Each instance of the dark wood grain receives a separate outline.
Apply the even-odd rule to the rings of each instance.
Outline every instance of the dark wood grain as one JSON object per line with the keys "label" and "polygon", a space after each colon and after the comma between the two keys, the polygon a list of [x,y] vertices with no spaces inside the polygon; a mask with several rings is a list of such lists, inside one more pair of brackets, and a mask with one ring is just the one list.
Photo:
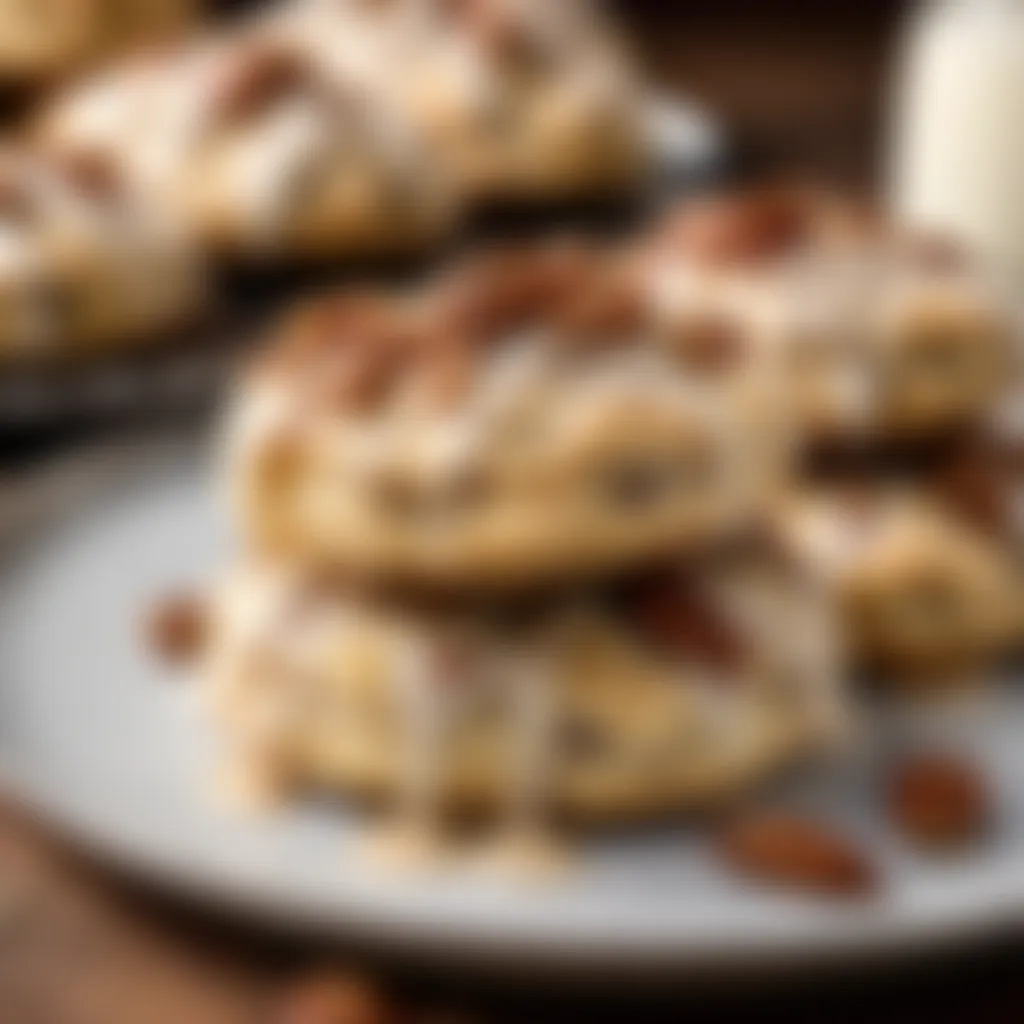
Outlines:
{"label": "dark wood grain", "polygon": [[719,118],[734,141],[762,172],[776,170],[824,176],[839,183],[868,188],[877,180],[881,162],[887,92],[905,4],[884,0],[868,3],[768,3],[751,0],[725,0],[721,3],[663,3],[620,0],[618,7],[632,33],[636,51],[655,77],[673,90],[693,97]]}

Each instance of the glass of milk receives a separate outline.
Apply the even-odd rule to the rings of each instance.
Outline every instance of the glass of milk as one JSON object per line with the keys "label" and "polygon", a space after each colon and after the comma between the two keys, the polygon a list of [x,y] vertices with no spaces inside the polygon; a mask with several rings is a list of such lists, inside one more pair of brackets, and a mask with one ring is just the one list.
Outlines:
{"label": "glass of milk", "polygon": [[1018,289],[1024,286],[1024,0],[937,0],[921,7],[911,19],[900,53],[890,171],[890,193],[894,215],[905,224],[948,233],[967,246],[1005,282]]}

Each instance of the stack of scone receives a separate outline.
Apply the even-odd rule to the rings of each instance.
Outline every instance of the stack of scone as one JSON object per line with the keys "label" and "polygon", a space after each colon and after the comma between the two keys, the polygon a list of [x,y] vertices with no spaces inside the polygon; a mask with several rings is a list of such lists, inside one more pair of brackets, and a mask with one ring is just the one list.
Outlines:
{"label": "stack of scone", "polygon": [[[934,482],[947,470],[953,437],[975,436],[1002,405],[1015,377],[1011,325],[977,277],[944,252],[851,217],[849,208],[791,189],[690,205],[636,245],[611,249],[568,241],[475,256],[414,293],[335,295],[308,303],[289,318],[239,390],[228,433],[227,472],[243,544],[242,564],[217,592],[205,684],[225,741],[231,777],[250,797],[275,798],[311,788],[376,798],[397,812],[401,852],[422,851],[452,810],[483,812],[530,852],[553,818],[612,821],[720,802],[847,733],[843,680],[862,664],[896,680],[945,681],[993,664],[1020,636],[1019,578],[1007,533],[985,529]],[[817,491],[807,468],[809,451],[824,444],[861,453],[855,472],[834,455],[828,498]]]}
{"label": "stack of scone", "polygon": [[498,814],[515,837],[535,839],[553,816],[609,821],[700,805],[729,796],[836,738],[843,726],[833,623],[819,585],[767,530],[765,514],[787,471],[787,432],[769,408],[774,383],[770,371],[740,351],[698,351],[663,324],[632,253],[556,241],[527,251],[481,254],[418,292],[390,298],[360,293],[317,300],[292,317],[241,388],[229,431],[227,466],[244,542],[244,564],[218,595],[205,677],[226,741],[234,778],[262,797],[313,787],[385,798],[421,841],[451,809]]}

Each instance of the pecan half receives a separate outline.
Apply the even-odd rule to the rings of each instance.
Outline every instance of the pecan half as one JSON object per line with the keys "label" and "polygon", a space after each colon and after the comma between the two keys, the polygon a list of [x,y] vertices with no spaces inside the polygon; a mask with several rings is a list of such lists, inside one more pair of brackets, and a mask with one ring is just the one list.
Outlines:
{"label": "pecan half", "polygon": [[181,593],[165,597],[151,610],[147,622],[147,635],[151,648],[166,661],[173,664],[183,664],[191,661],[200,654],[207,640],[208,625],[207,610],[203,601],[195,594]]}
{"label": "pecan half", "polygon": [[312,370],[311,382],[312,392],[317,400],[336,412],[366,413],[379,409],[392,393],[403,370],[402,360],[398,353],[383,347],[374,349],[368,347],[335,353],[331,359],[323,360]]}
{"label": "pecan half", "polygon": [[743,875],[784,886],[830,895],[849,897],[866,895],[877,887],[878,877],[871,860],[846,837],[828,827],[805,818],[783,813],[759,812],[737,820],[727,827],[720,838],[720,851],[730,867]]}
{"label": "pecan half", "polygon": [[890,817],[901,833],[917,845],[935,848],[960,847],[978,838],[990,821],[991,803],[986,783],[975,767],[962,759],[946,754],[919,754],[898,765],[889,781],[887,798]]}
{"label": "pecan half", "polygon": [[277,1011],[271,1019],[276,1024],[393,1024],[399,1019],[396,1010],[374,985],[360,975],[338,972],[317,972],[293,982],[281,998]]}

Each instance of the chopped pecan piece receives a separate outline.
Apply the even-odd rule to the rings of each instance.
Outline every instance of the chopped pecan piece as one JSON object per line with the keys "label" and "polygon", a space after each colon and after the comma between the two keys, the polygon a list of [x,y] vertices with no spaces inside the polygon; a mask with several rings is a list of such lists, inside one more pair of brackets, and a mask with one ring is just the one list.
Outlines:
{"label": "chopped pecan piece", "polygon": [[305,81],[310,77],[310,68],[300,54],[283,47],[265,43],[251,46],[235,54],[225,67],[214,94],[211,107],[219,117],[226,121],[239,121],[253,116]]}
{"label": "chopped pecan piece", "polygon": [[182,593],[165,597],[152,610],[147,622],[147,633],[152,649],[168,662],[174,664],[187,663],[200,654],[207,639],[207,611],[203,601],[196,594]]}
{"label": "chopped pecan piece", "polygon": [[548,310],[565,298],[585,288],[608,269],[605,258],[600,250],[581,240],[568,238],[551,243],[539,249],[534,265],[535,286],[539,300]]}
{"label": "chopped pecan piece", "polygon": [[641,291],[628,279],[611,273],[594,275],[579,288],[566,295],[554,315],[555,324],[567,340],[584,345],[604,343],[611,340],[627,341],[643,329],[648,320],[649,308]]}
{"label": "chopped pecan piece", "polygon": [[713,265],[724,265],[762,262],[786,254],[805,241],[810,229],[810,212],[806,202],[795,192],[781,189],[718,196],[695,202],[685,207],[669,228],[669,245],[701,262]]}
{"label": "chopped pecan piece", "polygon": [[284,333],[287,344],[297,352],[306,353],[315,352],[321,349],[370,342],[386,318],[386,313],[379,298],[368,294],[346,293],[317,299],[303,305],[287,322]]}
{"label": "chopped pecan piece", "polygon": [[931,484],[938,499],[957,515],[976,528],[993,537],[1007,537],[1011,531],[1011,482],[1008,478],[1008,456],[993,443],[975,441],[959,447],[948,458],[941,461],[931,476]]}
{"label": "chopped pecan piece", "polygon": [[16,222],[23,223],[32,217],[35,207],[27,183],[13,171],[5,168],[0,174],[0,218]]}
{"label": "chopped pecan piece", "polygon": [[843,835],[811,820],[784,813],[760,812],[737,820],[727,827],[720,838],[720,850],[727,863],[740,874],[789,887],[838,896],[860,896],[868,894],[877,887],[877,873],[871,861]]}
{"label": "chopped pecan piece", "polygon": [[339,972],[317,972],[292,983],[282,996],[277,1012],[272,1018],[273,1024],[393,1024],[399,1019],[395,1009],[374,984],[359,975]]}
{"label": "chopped pecan piece", "polygon": [[107,157],[98,153],[80,152],[60,157],[59,166],[67,180],[86,197],[101,201],[115,200],[121,193],[125,183],[114,162]]}
{"label": "chopped pecan piece", "polygon": [[655,644],[673,654],[694,660],[710,667],[727,671],[740,667],[749,653],[740,633],[722,612],[683,581],[669,578],[641,588],[628,598],[631,613],[644,635]]}
{"label": "chopped pecan piece", "polygon": [[318,399],[337,411],[354,412],[368,412],[379,408],[391,393],[403,369],[402,361],[398,354],[383,347],[375,349],[368,347],[340,353],[316,367],[312,385]]}
{"label": "chopped pecan piece", "polygon": [[747,351],[746,340],[742,329],[738,323],[723,316],[705,316],[697,319],[684,327],[678,340],[679,350],[686,364],[701,372],[712,374],[721,374],[739,365]]}
{"label": "chopped pecan piece", "polygon": [[502,333],[538,316],[547,304],[549,283],[538,260],[537,251],[528,249],[504,249],[481,254],[463,266],[446,282],[441,291],[435,319],[437,329],[458,337],[486,343],[493,340]]}
{"label": "chopped pecan piece", "polygon": [[944,754],[915,755],[897,767],[890,781],[887,795],[890,815],[902,834],[921,846],[949,848],[964,845],[978,838],[990,820],[990,797],[984,780],[972,764],[953,756]]}

